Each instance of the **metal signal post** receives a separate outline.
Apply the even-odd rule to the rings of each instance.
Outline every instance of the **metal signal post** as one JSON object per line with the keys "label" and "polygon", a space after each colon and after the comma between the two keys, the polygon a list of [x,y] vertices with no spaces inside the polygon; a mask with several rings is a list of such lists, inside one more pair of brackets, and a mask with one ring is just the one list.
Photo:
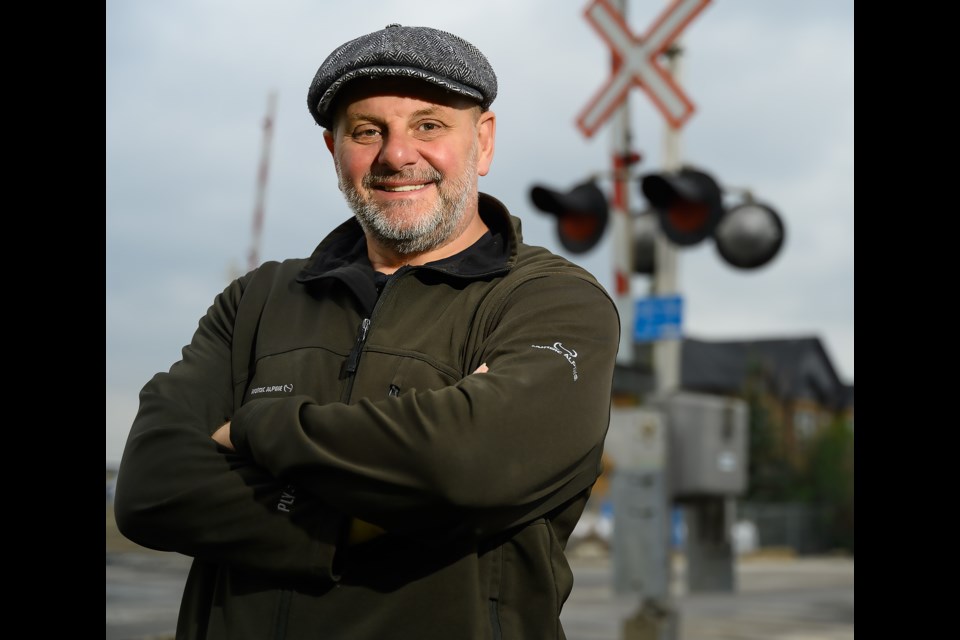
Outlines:
{"label": "metal signal post", "polygon": [[[614,115],[612,126],[612,148],[613,190],[611,203],[613,231],[613,257],[615,297],[622,324],[617,360],[621,364],[629,366],[635,362],[635,351],[632,333],[634,300],[631,292],[632,256],[632,225],[629,207],[630,166],[632,158],[630,122],[629,94],[625,93]],[[624,62],[623,57],[613,48],[611,55],[612,76],[617,77]],[[627,0],[612,0],[620,15],[625,15]]]}

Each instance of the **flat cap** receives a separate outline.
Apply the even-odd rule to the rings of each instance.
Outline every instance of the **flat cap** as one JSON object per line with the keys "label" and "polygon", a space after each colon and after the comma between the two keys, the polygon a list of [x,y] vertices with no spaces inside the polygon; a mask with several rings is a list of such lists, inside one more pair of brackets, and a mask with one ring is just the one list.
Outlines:
{"label": "flat cap", "polygon": [[309,88],[307,100],[310,113],[318,124],[326,128],[332,128],[331,106],[337,93],[350,81],[362,77],[369,78],[389,76],[413,78],[429,82],[476,101],[486,110],[497,95],[497,78],[486,57],[476,47],[454,34],[427,27],[407,27],[392,23],[383,29],[354,39],[340,46],[329,55],[319,68]]}

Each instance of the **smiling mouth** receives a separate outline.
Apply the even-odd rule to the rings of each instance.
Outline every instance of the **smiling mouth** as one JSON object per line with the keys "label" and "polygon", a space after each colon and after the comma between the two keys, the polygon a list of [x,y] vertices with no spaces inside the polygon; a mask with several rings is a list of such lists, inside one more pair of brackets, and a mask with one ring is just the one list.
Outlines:
{"label": "smiling mouth", "polygon": [[421,190],[433,183],[423,183],[425,184],[401,185],[390,185],[384,184],[376,185],[376,189],[383,191],[392,193],[399,192],[409,192]]}

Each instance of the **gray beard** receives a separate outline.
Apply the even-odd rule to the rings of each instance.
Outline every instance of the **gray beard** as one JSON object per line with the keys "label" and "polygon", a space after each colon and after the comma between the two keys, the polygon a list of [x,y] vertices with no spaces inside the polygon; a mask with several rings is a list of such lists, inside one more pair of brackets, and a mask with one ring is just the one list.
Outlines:
{"label": "gray beard", "polygon": [[[416,203],[400,201],[386,208],[366,199],[360,192],[342,178],[339,162],[335,160],[340,189],[366,234],[382,247],[399,255],[419,254],[441,247],[462,232],[470,206],[476,204],[473,173],[479,146],[474,142],[464,173],[454,178],[449,178],[433,168],[426,171],[409,170],[388,175],[392,178],[404,180],[429,180],[434,182],[438,191],[437,202],[433,209],[415,218],[410,217]],[[363,179],[362,184],[365,189],[372,189],[384,175],[368,174]]]}

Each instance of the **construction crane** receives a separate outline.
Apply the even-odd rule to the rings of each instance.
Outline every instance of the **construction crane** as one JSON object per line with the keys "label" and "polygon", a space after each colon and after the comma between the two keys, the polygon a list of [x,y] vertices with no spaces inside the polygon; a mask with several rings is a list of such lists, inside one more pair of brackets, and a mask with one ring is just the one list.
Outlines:
{"label": "construction crane", "polygon": [[264,213],[264,204],[268,173],[270,152],[275,118],[276,98],[276,92],[272,91],[268,97],[267,113],[263,122],[263,139],[256,191],[255,204],[253,215],[252,244],[248,255],[248,271],[258,267],[260,263],[259,252]]}

